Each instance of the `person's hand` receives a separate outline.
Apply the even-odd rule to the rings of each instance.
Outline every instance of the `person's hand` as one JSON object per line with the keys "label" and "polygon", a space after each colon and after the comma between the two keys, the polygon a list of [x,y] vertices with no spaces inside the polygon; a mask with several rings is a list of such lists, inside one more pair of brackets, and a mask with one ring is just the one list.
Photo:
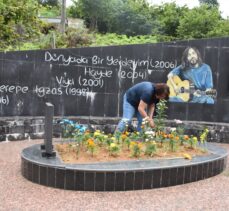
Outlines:
{"label": "person's hand", "polygon": [[154,123],[153,119],[149,119],[149,123],[151,128],[154,128],[155,127],[155,123]]}

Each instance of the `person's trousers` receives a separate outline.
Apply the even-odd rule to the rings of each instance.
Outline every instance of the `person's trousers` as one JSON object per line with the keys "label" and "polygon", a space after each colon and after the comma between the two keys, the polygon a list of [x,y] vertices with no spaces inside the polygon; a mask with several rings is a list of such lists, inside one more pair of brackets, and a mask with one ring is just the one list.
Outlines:
{"label": "person's trousers", "polygon": [[138,121],[137,130],[140,131],[141,131],[142,117],[138,110],[127,101],[126,93],[123,98],[123,114],[122,118],[118,124],[117,129],[118,131],[123,132],[124,132],[126,128],[127,130],[127,126],[131,125],[131,121],[134,116],[136,115]]}

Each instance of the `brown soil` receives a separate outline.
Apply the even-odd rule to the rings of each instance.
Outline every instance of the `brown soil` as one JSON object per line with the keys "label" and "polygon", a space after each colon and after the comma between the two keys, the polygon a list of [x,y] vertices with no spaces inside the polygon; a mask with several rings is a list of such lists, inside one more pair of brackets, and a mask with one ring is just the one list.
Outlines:
{"label": "brown soil", "polygon": [[182,146],[179,146],[179,150],[172,152],[168,150],[165,150],[165,147],[160,148],[160,147],[157,148],[157,152],[155,153],[153,157],[147,156],[142,153],[138,158],[131,156],[131,154],[130,150],[126,149],[127,148],[122,149],[120,153],[116,156],[109,155],[109,153],[107,149],[101,147],[98,151],[98,148],[93,154],[93,155],[85,149],[81,149],[78,155],[77,154],[76,150],[72,149],[67,142],[62,144],[56,144],[55,147],[64,163],[85,163],[106,162],[116,161],[135,160],[156,159],[160,159],[164,158],[165,159],[182,157],[184,158],[188,158],[184,155],[187,154],[191,156],[191,157],[205,155],[208,153],[200,149],[193,149]]}

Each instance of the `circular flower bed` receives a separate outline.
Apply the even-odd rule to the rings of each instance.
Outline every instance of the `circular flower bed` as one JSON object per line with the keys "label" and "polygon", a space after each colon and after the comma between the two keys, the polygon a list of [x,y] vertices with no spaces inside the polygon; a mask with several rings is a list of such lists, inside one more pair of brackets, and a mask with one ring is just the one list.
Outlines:
{"label": "circular flower bed", "polygon": [[55,146],[63,161],[73,163],[77,163],[118,160],[141,159],[145,159],[165,157],[183,157],[187,159],[192,159],[193,156],[198,155],[206,154],[205,144],[209,131],[206,127],[198,136],[189,136],[185,134],[185,131],[181,121],[177,122],[178,126],[175,128],[166,128],[164,121],[166,118],[165,112],[166,108],[166,101],[160,101],[157,107],[157,115],[154,119],[156,127],[152,129],[147,118],[143,119],[142,126],[142,130],[139,132],[135,131],[130,133],[128,130],[128,125],[126,125],[126,130],[123,132],[116,132],[113,134],[105,134],[99,130],[91,131],[93,130],[88,130],[86,126],[80,125],[70,120],[65,119],[61,122],[63,127],[63,141]]}

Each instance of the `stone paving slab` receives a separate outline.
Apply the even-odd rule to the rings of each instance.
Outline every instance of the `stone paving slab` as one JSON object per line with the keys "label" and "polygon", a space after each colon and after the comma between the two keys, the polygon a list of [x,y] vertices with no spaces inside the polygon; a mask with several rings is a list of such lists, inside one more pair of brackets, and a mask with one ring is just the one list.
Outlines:
{"label": "stone paving slab", "polygon": [[[146,190],[122,192],[93,192],[69,191],[42,186],[31,182],[21,176],[21,151],[25,148],[32,145],[42,143],[42,140],[33,140],[31,141],[25,141],[3,142],[0,143],[0,211],[11,210],[23,211],[28,210],[97,210],[101,211],[106,210],[126,210],[130,211],[135,210],[179,210],[196,210],[208,210],[227,211],[229,208],[229,165],[222,174],[207,179],[192,183],[165,188]],[[223,147],[229,151],[229,145],[225,144],[217,144]]]}

